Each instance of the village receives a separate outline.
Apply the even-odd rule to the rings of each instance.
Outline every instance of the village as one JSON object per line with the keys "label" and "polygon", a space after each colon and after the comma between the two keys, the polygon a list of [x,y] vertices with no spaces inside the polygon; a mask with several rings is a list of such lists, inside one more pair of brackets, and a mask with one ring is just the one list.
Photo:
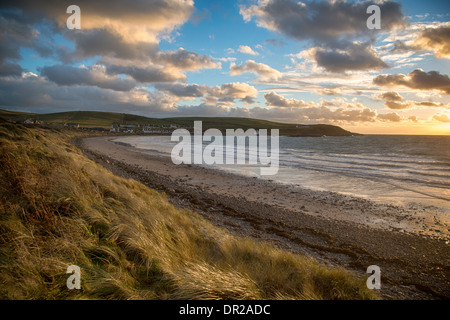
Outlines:
{"label": "village", "polygon": [[122,133],[131,133],[154,134],[171,134],[174,130],[178,128],[178,126],[174,124],[168,125],[157,126],[153,125],[147,125],[125,124],[113,124],[110,128],[109,132]]}
{"label": "village", "polygon": [[[19,122],[27,125],[31,125],[53,127],[62,127],[70,129],[74,129],[93,132],[108,132],[112,133],[133,134],[158,134],[167,135],[171,134],[174,130],[181,127],[174,124],[164,125],[156,125],[126,124],[112,124],[109,128],[105,127],[93,127],[83,126],[78,123],[72,123],[68,122],[63,124],[47,123],[43,121],[31,118],[29,118]],[[185,129],[191,130],[193,128],[185,127]]]}

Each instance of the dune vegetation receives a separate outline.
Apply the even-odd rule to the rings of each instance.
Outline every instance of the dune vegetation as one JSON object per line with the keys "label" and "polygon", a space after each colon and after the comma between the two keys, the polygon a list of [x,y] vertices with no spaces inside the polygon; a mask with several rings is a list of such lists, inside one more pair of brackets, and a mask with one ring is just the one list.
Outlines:
{"label": "dune vegetation", "polygon": [[[165,196],[133,180],[118,177],[84,156],[81,151],[69,143],[70,139],[81,135],[74,131],[27,127],[4,121],[0,122],[0,198],[0,299],[375,299],[374,293],[366,288],[365,280],[341,268],[327,268],[310,259],[246,238],[240,238],[214,226],[194,212],[174,207]],[[81,290],[68,290],[66,268],[75,264],[81,268]]]}

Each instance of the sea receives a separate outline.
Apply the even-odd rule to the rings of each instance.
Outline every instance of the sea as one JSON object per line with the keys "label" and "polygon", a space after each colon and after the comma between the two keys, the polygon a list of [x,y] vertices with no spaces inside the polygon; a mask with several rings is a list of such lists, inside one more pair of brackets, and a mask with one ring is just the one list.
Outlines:
{"label": "sea", "polygon": [[[372,200],[412,206],[418,204],[422,206],[430,206],[445,214],[450,212],[450,136],[375,135],[363,135],[343,137],[279,137],[279,169],[276,175],[266,176],[260,175],[260,165],[211,165],[213,169],[221,170],[315,190],[335,192],[364,198]],[[129,136],[117,138],[116,141],[127,143],[146,152],[170,155],[172,148],[179,142],[171,142],[171,136]],[[247,156],[256,150],[245,148]]]}

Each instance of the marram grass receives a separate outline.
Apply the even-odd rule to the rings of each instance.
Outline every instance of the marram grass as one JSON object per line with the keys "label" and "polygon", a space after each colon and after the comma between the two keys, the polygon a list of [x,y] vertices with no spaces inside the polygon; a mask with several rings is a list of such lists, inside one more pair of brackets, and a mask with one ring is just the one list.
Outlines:
{"label": "marram grass", "polygon": [[[81,152],[67,142],[75,133],[38,128],[29,128],[3,121],[0,125],[0,197],[0,298],[5,299],[375,299],[374,293],[366,288],[365,279],[360,279],[341,268],[327,268],[310,259],[278,249],[268,244],[262,244],[250,239],[236,237],[221,229],[215,227],[195,213],[172,206],[165,196],[133,180],[118,177],[83,156]],[[81,267],[81,290],[68,290],[66,270],[71,264]]]}

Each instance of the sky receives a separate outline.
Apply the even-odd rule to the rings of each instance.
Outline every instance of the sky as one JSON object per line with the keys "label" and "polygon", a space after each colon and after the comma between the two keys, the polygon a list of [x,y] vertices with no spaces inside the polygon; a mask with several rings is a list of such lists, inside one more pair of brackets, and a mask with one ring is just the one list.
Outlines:
{"label": "sky", "polygon": [[[222,0],[138,0],[120,1],[9,0],[0,2],[0,109],[41,113],[79,110],[129,113],[153,117],[208,116],[246,117],[299,124],[331,123],[353,132],[369,134],[450,134],[450,2],[433,0],[401,1],[366,1]],[[74,4],[80,8],[80,29],[67,28],[73,12],[67,13],[67,7]],[[380,9],[380,29],[368,28],[374,11],[366,11],[372,4]]]}

